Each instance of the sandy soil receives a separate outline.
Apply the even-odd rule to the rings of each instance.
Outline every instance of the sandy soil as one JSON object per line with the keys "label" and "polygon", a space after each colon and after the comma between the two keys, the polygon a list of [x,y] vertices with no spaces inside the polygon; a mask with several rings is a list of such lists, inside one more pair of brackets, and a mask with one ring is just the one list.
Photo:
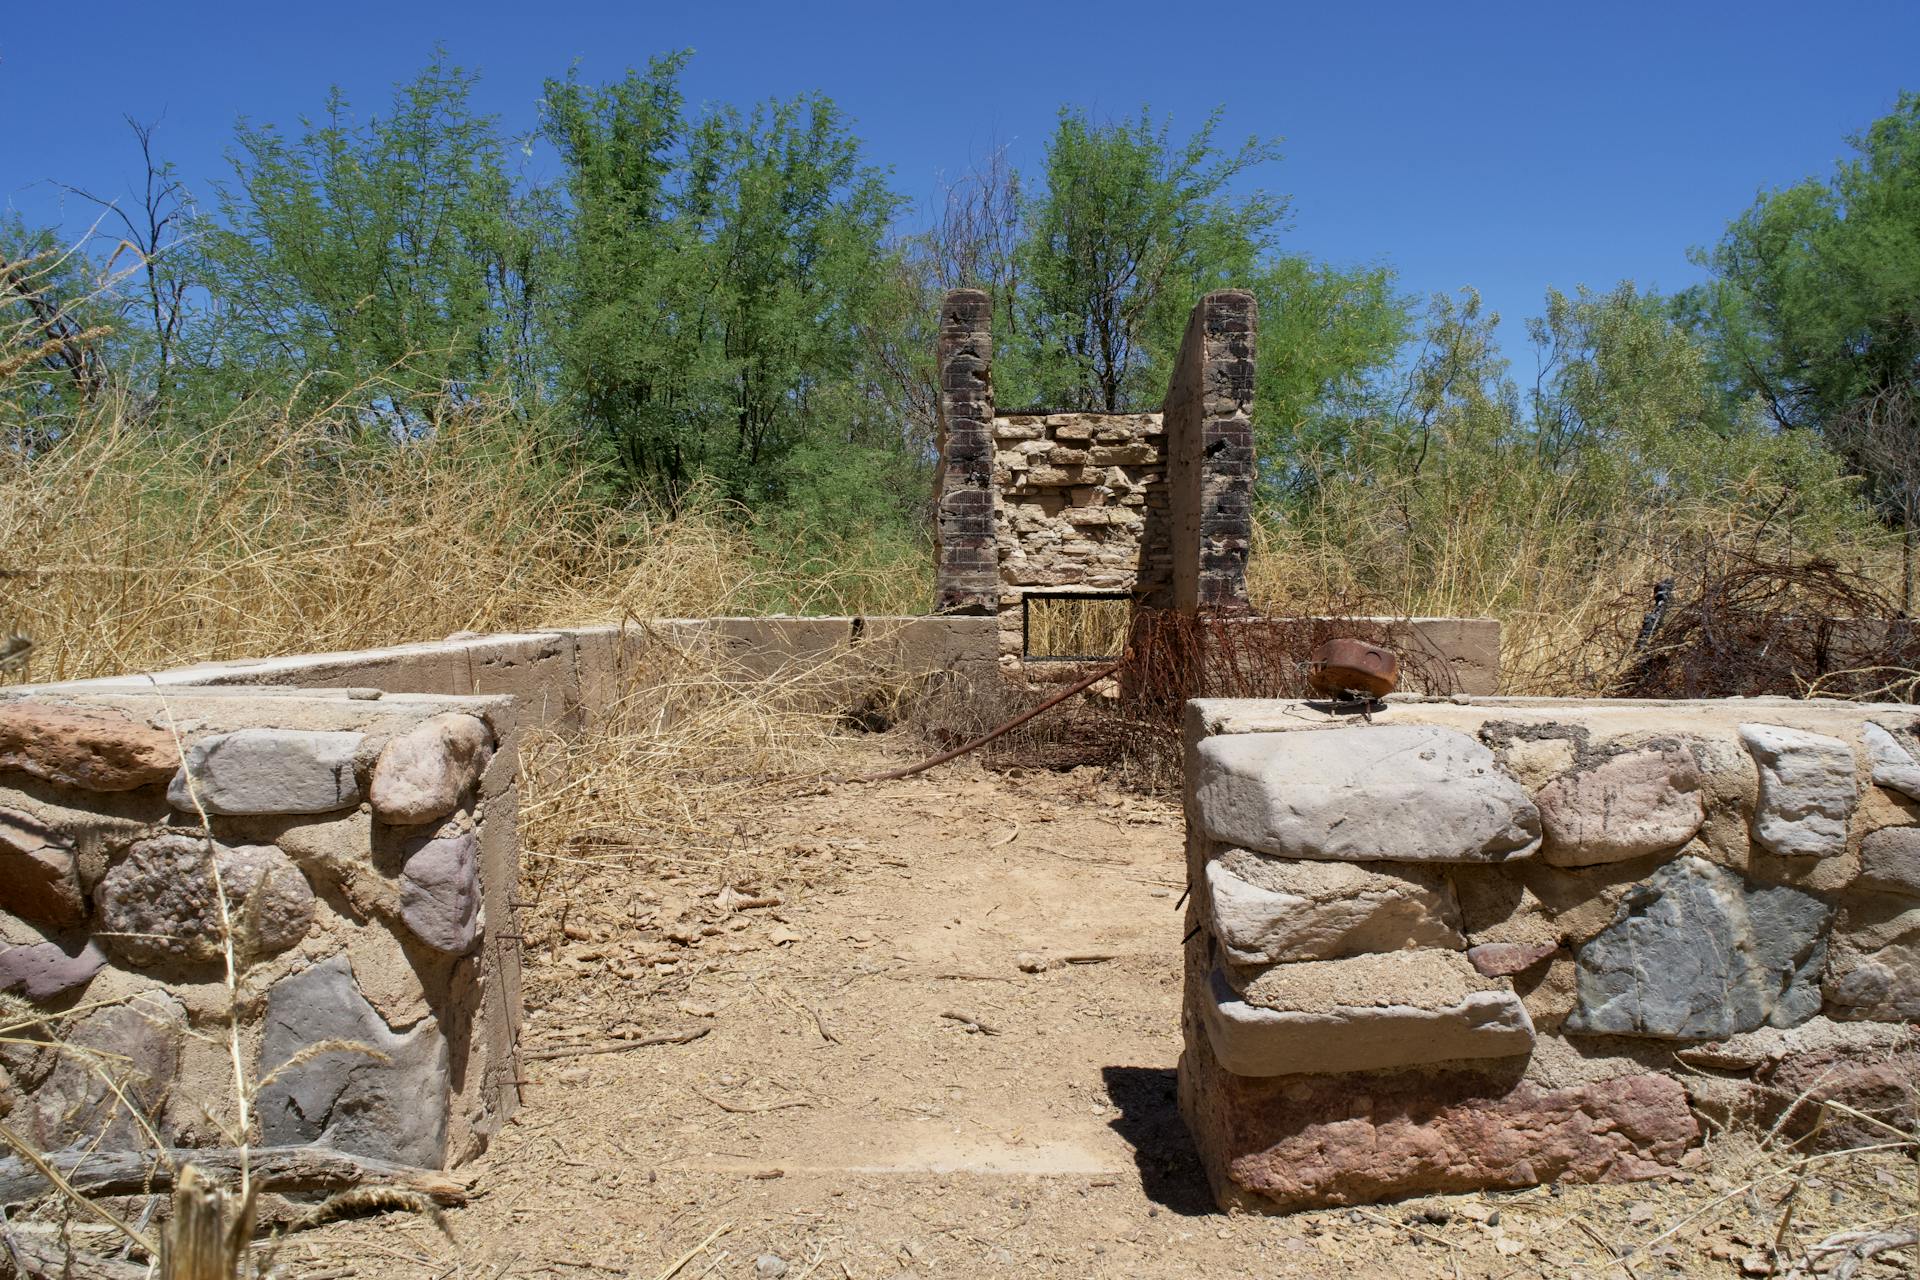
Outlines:
{"label": "sandy soil", "polygon": [[[282,1252],[297,1274],[499,1280],[517,1277],[1354,1276],[1762,1275],[1786,1205],[1788,1244],[1916,1209],[1914,1164],[1879,1156],[1815,1163],[1743,1190],[1742,1183],[1783,1163],[1751,1164],[1730,1147],[1669,1183],[1459,1197],[1268,1219],[1215,1212],[1175,1109],[1182,832],[1176,807],[1106,787],[1097,771],[1000,775],[963,762],[912,780],[784,797],[738,815],[728,886],[713,868],[681,863],[678,874],[548,866],[530,935],[528,1053],[539,1056],[653,1033],[708,1029],[691,1042],[528,1061],[524,1109],[471,1166],[472,1204],[450,1214],[451,1243],[421,1219],[394,1215],[303,1234]],[[866,763],[912,751],[876,739]],[[1894,1255],[1861,1275],[1904,1274]]]}

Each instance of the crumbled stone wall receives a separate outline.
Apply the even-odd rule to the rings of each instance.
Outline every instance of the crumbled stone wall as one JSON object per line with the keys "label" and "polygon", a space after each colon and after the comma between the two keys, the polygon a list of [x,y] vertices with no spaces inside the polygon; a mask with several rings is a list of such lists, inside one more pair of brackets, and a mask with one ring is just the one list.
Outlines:
{"label": "crumbled stone wall", "polygon": [[[0,1046],[0,1093],[15,1129],[44,1150],[231,1146],[236,1139],[207,1116],[233,1117],[233,1072],[226,1041],[230,1007],[237,1010],[245,1063],[256,1083],[257,1144],[306,1145],[432,1169],[473,1156],[515,1107],[520,953],[510,900],[518,869],[513,700],[236,688],[98,692],[77,688],[0,700],[0,988],[61,1017],[54,1035]],[[239,974],[238,999],[230,1006],[224,976],[229,939]],[[365,1045],[382,1056],[346,1049],[300,1055],[326,1040]],[[141,1111],[141,1121],[115,1101],[114,1082]]]}
{"label": "crumbled stone wall", "polygon": [[[1296,702],[1199,701],[1188,706],[1187,811],[1192,934],[1187,947],[1180,1100],[1221,1204],[1273,1210],[1365,1202],[1425,1192],[1648,1177],[1672,1168],[1701,1137],[1700,1118],[1811,1133],[1824,1098],[1910,1125],[1920,1058],[1907,1024],[1920,1019],[1920,724],[1911,707],[1760,699],[1681,703],[1398,697],[1364,723]],[[1862,1126],[1834,1111],[1815,1141],[1848,1141]]]}
{"label": "crumbled stone wall", "polygon": [[1251,418],[1257,314],[1253,295],[1234,289],[1209,294],[1196,304],[1174,365],[1162,414],[994,414],[990,297],[982,291],[962,288],[943,298],[938,346],[939,434],[935,489],[936,529],[935,606],[937,612],[998,614],[1002,670],[1018,679],[1072,678],[1072,664],[1026,665],[1022,602],[1027,596],[1078,591],[1123,594],[1158,608],[1243,610],[1255,467]]}
{"label": "crumbled stone wall", "polygon": [[1017,672],[1024,649],[1022,598],[1059,592],[1109,592],[1133,596],[1163,589],[1171,571],[1164,429],[1159,414],[1114,415],[1069,413],[1003,416],[993,419],[993,476],[998,496],[996,538],[999,584],[997,601],[1002,663]]}

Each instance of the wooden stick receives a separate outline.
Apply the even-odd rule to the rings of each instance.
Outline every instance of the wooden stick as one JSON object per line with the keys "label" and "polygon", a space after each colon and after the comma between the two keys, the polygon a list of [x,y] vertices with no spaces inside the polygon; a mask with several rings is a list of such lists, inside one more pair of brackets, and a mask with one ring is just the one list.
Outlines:
{"label": "wooden stick", "polygon": [[689,1043],[708,1034],[712,1028],[707,1025],[676,1032],[660,1033],[633,1040],[600,1042],[588,1045],[569,1046],[528,1052],[521,1055],[525,1061],[544,1061],[583,1056],[618,1053],[645,1047]]}
{"label": "wooden stick", "polygon": [[[134,1195],[173,1188],[179,1168],[191,1163],[210,1177],[237,1184],[244,1158],[256,1187],[264,1190],[329,1191],[364,1185],[388,1185],[419,1192],[446,1206],[466,1203],[468,1187],[440,1172],[312,1146],[253,1147],[244,1153],[238,1148],[175,1148],[134,1152],[58,1152],[43,1158],[76,1192],[100,1195]],[[12,1158],[0,1161],[0,1204],[22,1204],[46,1193],[50,1180],[26,1162]]]}
{"label": "wooden stick", "polygon": [[735,1114],[759,1114],[789,1108],[810,1106],[814,1104],[809,1099],[790,1099],[763,1103],[747,1104],[733,1103],[703,1091],[693,1090],[701,1097],[724,1111]]}
{"label": "wooden stick", "polygon": [[729,1221],[716,1228],[705,1240],[685,1253],[659,1274],[656,1280],[670,1280],[690,1261],[704,1251],[722,1234],[731,1229],[733,1224]]}

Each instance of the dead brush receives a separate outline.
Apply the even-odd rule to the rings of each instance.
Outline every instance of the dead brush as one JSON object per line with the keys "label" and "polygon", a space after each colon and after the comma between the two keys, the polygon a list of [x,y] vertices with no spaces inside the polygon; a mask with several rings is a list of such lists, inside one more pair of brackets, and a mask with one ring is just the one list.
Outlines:
{"label": "dead brush", "polygon": [[1741,547],[1763,558],[1795,562],[1826,560],[1897,601],[1904,578],[1902,537],[1858,508],[1845,520],[1833,516],[1834,494],[1799,492],[1763,468],[1732,479],[1719,491],[1684,501],[1632,488],[1602,496],[1584,491],[1574,477],[1555,477],[1523,467],[1489,470],[1460,491],[1427,487],[1420,477],[1368,474],[1318,486],[1308,501],[1254,521],[1247,585],[1256,610],[1299,617],[1346,598],[1368,601],[1365,611],[1391,616],[1493,617],[1502,623],[1502,692],[1521,696],[1599,696],[1629,650],[1656,581],[1688,576],[1705,546]]}
{"label": "dead brush", "polygon": [[[1152,794],[1177,791],[1182,771],[1182,726],[1185,703],[1192,698],[1309,698],[1308,663],[1314,650],[1328,639],[1351,636],[1399,650],[1406,686],[1438,693],[1453,691],[1453,675],[1445,661],[1410,644],[1406,621],[1359,615],[1349,601],[1346,608],[1326,610],[1322,616],[1279,618],[1238,611],[1185,614],[1175,609],[1131,608],[1120,669],[1112,680],[997,738],[979,750],[988,767],[1064,770],[1085,766],[1103,767],[1114,781]],[[944,747],[967,741],[1011,720],[1049,695],[1045,684],[1026,692],[1008,684],[984,691],[927,730]],[[1096,663],[1060,664],[1060,671],[1090,670]]]}
{"label": "dead brush", "polygon": [[1651,1237],[1613,1248],[1618,1259],[1649,1257],[1685,1267],[1683,1249],[1731,1264],[1743,1275],[1785,1277],[1789,1280],[1846,1280],[1859,1275],[1910,1275],[1920,1250],[1920,1133],[1912,1125],[1920,1110],[1920,1082],[1904,1081],[1889,1104],[1869,1112],[1832,1097],[1828,1072],[1792,1096],[1775,1097],[1769,1106],[1778,1113],[1769,1123],[1761,1116],[1726,1117],[1736,1123],[1711,1123],[1702,1168],[1707,1183],[1690,1197],[1705,1201],[1660,1225]]}
{"label": "dead brush", "polygon": [[1610,663],[1594,668],[1591,681],[1611,696],[1654,698],[1748,697],[1770,695],[1912,702],[1920,676],[1920,625],[1900,617],[1898,602],[1876,580],[1827,560],[1775,555],[1742,547],[1710,543],[1696,546],[1672,576],[1637,598],[1643,615],[1635,622],[1634,593],[1626,592],[1584,648],[1591,655],[1613,655]]}

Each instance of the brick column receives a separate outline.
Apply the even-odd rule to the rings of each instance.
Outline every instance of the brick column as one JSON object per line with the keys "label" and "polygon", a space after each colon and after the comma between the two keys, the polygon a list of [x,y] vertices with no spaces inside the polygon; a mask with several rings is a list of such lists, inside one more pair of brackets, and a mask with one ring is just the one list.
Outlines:
{"label": "brick column", "polygon": [[941,613],[989,614],[996,611],[999,573],[995,540],[992,441],[993,399],[991,381],[991,299],[984,290],[964,289],[949,292],[942,301],[938,345],[939,409],[939,454],[935,482],[936,531],[935,610]]}
{"label": "brick column", "polygon": [[1255,468],[1251,415],[1257,311],[1253,295],[1242,290],[1209,293],[1193,309],[1163,409],[1167,440],[1172,564],[1171,599],[1152,600],[1190,613],[1200,609],[1233,611],[1247,608],[1246,563],[1251,533],[1251,499]]}

